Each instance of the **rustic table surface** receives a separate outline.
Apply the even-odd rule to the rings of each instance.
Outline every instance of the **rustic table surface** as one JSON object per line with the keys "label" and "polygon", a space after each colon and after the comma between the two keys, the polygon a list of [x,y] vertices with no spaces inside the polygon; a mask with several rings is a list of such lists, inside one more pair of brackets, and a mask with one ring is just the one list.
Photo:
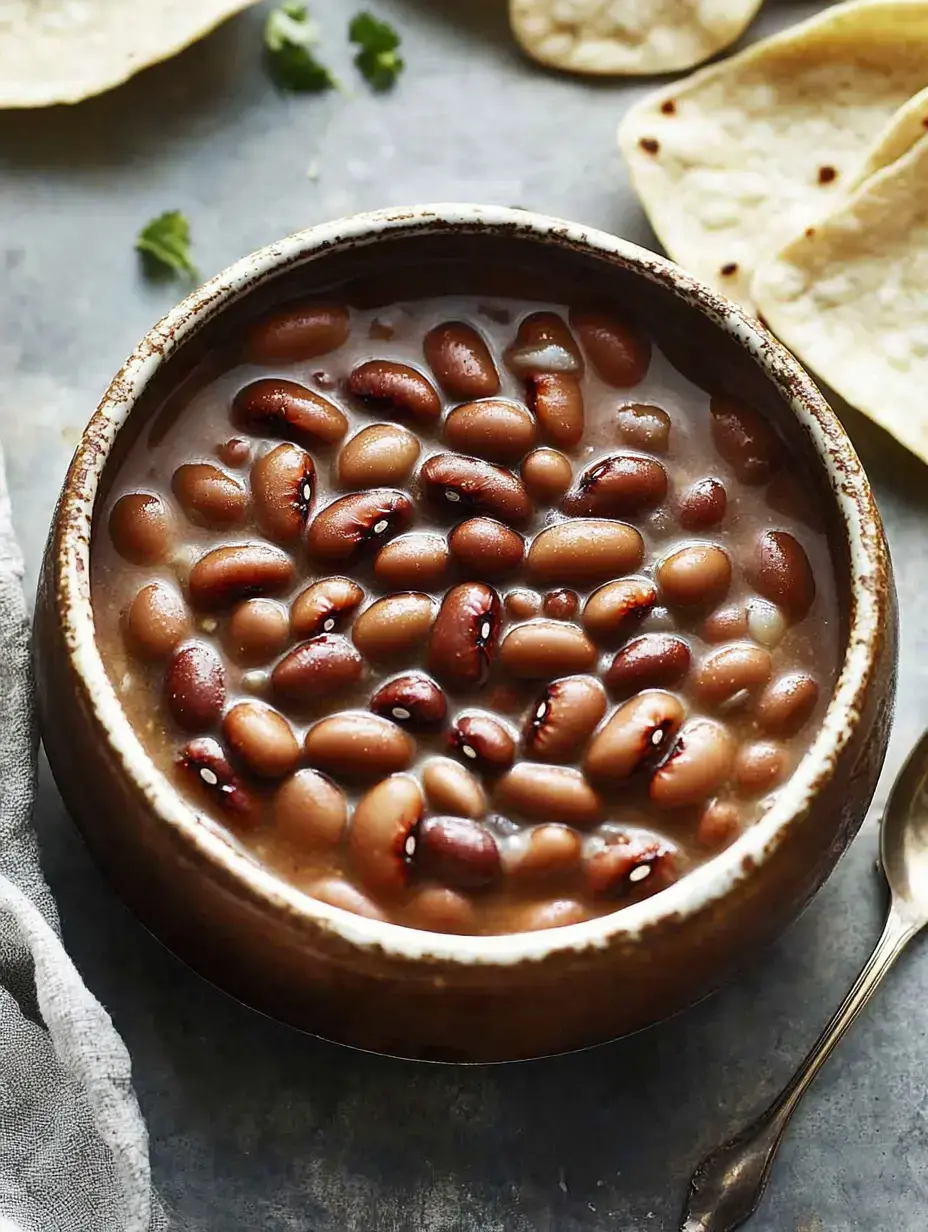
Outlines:
{"label": "rustic table surface", "polygon": [[[279,1027],[233,1002],[188,971],[142,929],[96,873],[44,767],[37,816],[46,871],[59,901],[66,940],[90,986],[109,1009],[132,1054],[138,1096],[150,1127],[154,1177],[179,1226],[190,1230],[342,1232],[673,1232],[689,1172],[703,1153],[766,1103],[797,1063],[855,974],[879,931],[882,897],[875,874],[876,818],[895,770],[928,717],[927,486],[923,469],[856,414],[844,416],[876,487],[895,558],[903,618],[901,680],[894,738],[883,781],[862,834],[809,911],[742,979],[680,1018],[630,1040],[558,1060],[490,1068],[426,1067],[356,1054]],[[361,209],[438,199],[518,204],[592,224],[654,247],[615,150],[616,121],[649,83],[589,83],[545,72],[520,57],[509,37],[501,0],[379,0],[377,11],[401,28],[408,69],[393,94],[374,97],[359,83],[352,96],[282,97],[270,85],[259,62],[263,5],[232,21],[203,43],[108,95],[73,108],[0,115],[0,426],[32,591],[52,507],[71,451],[109,376],[176,294],[141,279],[132,247],[139,226],[163,209],[182,208],[191,219],[199,268],[208,275],[257,246],[303,226]],[[754,1232],[923,1232],[928,1222],[927,957],[916,945],[824,1073],[789,1132]],[[349,9],[337,0],[315,0],[333,62],[354,82],[344,33]],[[809,4],[769,0],[752,38],[807,15]]]}

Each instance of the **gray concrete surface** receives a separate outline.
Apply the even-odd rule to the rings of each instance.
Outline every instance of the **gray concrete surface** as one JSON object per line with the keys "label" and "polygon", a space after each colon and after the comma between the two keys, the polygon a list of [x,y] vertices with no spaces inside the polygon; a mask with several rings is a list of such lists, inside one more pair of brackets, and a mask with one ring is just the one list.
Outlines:
{"label": "gray concrete surface", "polygon": [[[45,771],[37,814],[46,869],[60,903],[66,939],[85,977],[111,1011],[131,1050],[139,1098],[150,1125],[154,1176],[180,1228],[214,1232],[655,1232],[674,1229],[687,1174],[703,1152],[763,1105],[790,1073],[854,975],[878,933],[882,902],[874,869],[877,812],[894,771],[927,718],[926,477],[923,468],[850,411],[845,419],[875,482],[895,555],[903,613],[903,668],[892,751],[873,814],[848,856],[802,920],[736,984],[676,1020],[629,1041],[561,1060],[480,1070],[419,1067],[351,1053],[298,1035],[246,1011],[189,973],[135,922],[94,870]],[[0,419],[31,588],[60,480],[74,444],[109,376],[175,293],[142,282],[131,246],[138,228],[153,214],[178,206],[190,215],[203,274],[299,226],[365,207],[456,197],[538,207],[654,244],[626,182],[612,139],[617,118],[647,84],[583,83],[539,70],[518,56],[508,37],[501,0],[380,0],[376,8],[402,28],[409,69],[391,97],[280,98],[265,78],[258,60],[262,7],[230,23],[206,42],[111,94],[71,109],[0,115]],[[928,1225],[927,954],[914,949],[826,1070],[791,1130],[752,1232],[922,1232]],[[334,62],[353,81],[343,32],[350,6],[316,0]],[[752,36],[805,16],[810,5],[770,0]]]}

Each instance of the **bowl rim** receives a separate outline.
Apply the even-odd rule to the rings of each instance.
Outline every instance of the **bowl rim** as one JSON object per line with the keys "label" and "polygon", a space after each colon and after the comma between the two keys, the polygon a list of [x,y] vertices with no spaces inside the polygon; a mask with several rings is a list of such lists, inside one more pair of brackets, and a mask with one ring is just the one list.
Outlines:
{"label": "bowl rim", "polygon": [[[400,960],[471,967],[504,966],[638,942],[650,929],[685,919],[721,900],[773,854],[827,783],[859,726],[888,611],[888,552],[872,493],[854,448],[820,391],[798,361],[745,311],[663,257],[604,231],[518,208],[467,203],[438,203],[365,212],[314,226],[250,253],[190,293],[146,334],[107,389],[82,436],[67,475],[53,525],[57,608],[69,660],[104,739],[143,804],[216,876],[258,905],[307,930],[326,930],[348,945]],[[190,806],[150,758],[123,711],[96,644],[90,593],[90,550],[93,509],[102,473],[117,435],[155,372],[188,338],[264,282],[329,252],[376,244],[381,238],[412,237],[437,231],[525,238],[593,256],[661,284],[735,340],[765,373],[810,438],[835,500],[849,561],[850,603],[846,652],[828,709],[810,746],[770,810],[726,849],[658,894],[596,919],[546,930],[490,936],[435,933],[363,917],[310,897],[262,866],[227,837],[222,827]]]}

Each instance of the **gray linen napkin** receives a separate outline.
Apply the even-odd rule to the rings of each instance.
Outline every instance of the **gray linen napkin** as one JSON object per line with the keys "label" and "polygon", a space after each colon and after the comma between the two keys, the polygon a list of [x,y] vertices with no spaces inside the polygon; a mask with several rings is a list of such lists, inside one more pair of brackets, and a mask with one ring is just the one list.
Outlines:
{"label": "gray linen napkin", "polygon": [[30,630],[22,587],[23,559],[12,529],[10,504],[0,452],[0,1232],[156,1232],[168,1225],[150,1183],[147,1133],[131,1085],[129,1056],[106,1011],[87,989],[61,943],[56,907],[41,873],[32,821],[37,747],[30,660]]}

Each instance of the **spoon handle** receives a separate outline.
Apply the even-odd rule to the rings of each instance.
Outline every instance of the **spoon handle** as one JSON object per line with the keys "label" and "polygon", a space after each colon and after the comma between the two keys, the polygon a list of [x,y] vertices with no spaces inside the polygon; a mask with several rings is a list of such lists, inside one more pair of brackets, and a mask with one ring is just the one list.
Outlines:
{"label": "spoon handle", "polygon": [[888,971],[918,928],[900,915],[893,905],[889,912],[883,932],[870,957],[847,996],[814,1045],[787,1086],[765,1112],[742,1132],[706,1157],[693,1174],[679,1232],[732,1232],[743,1224],[757,1208],[767,1182],[775,1155],[790,1119],[803,1095],[848,1028],[867,1003]]}

